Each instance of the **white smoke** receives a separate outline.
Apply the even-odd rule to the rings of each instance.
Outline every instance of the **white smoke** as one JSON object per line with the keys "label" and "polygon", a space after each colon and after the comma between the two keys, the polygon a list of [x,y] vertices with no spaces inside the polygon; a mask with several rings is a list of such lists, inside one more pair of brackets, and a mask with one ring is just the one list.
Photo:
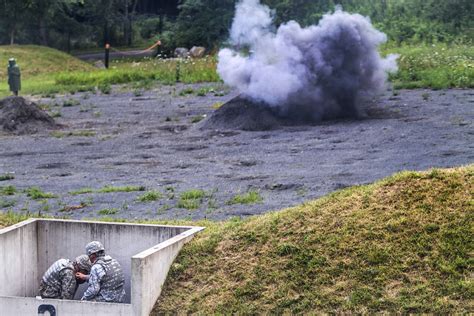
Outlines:
{"label": "white smoke", "polygon": [[[358,115],[361,101],[378,93],[386,87],[387,73],[397,70],[396,60],[397,56],[393,55],[382,58],[376,48],[387,40],[386,35],[374,28],[369,19],[357,14],[350,14],[337,7],[334,13],[324,15],[318,25],[304,28],[294,21],[283,24],[274,32],[272,11],[268,6],[260,4],[259,0],[242,0],[237,3],[235,15],[230,33],[230,40],[235,49],[222,49],[219,53],[218,72],[226,84],[236,88],[246,97],[258,102],[262,102],[273,108],[281,115],[307,120],[318,120],[336,117]],[[244,54],[238,51],[243,47],[248,48],[251,53]]]}

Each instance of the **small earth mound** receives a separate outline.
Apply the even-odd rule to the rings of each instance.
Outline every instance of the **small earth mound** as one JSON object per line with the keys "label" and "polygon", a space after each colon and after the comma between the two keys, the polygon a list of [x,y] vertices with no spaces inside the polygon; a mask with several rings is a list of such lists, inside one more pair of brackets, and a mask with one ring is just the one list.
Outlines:
{"label": "small earth mound", "polygon": [[12,96],[0,100],[0,128],[4,131],[10,134],[20,135],[27,134],[32,134],[57,127],[57,125],[52,117],[39,108],[39,106],[32,102],[30,102],[21,97]]}
{"label": "small earth mound", "polygon": [[263,104],[253,102],[238,96],[223,105],[217,110],[206,120],[202,123],[201,129],[228,130],[261,131],[263,131],[275,129],[283,125],[288,125],[288,122],[278,116],[267,106]]}
{"label": "small earth mound", "polygon": [[225,130],[264,131],[277,129],[285,126],[316,125],[326,122],[336,122],[358,120],[400,118],[401,114],[394,112],[389,109],[380,107],[379,100],[371,100],[364,103],[357,109],[357,113],[353,112],[337,116],[321,117],[317,119],[309,113],[302,111],[288,114],[294,114],[285,116],[279,115],[277,111],[273,111],[271,107],[263,103],[258,103],[238,96],[223,105],[201,124],[200,129]]}

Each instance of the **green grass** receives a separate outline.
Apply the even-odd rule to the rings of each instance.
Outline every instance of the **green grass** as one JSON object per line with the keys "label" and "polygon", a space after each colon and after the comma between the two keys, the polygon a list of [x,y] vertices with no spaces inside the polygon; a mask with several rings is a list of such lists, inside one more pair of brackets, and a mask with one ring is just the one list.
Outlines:
{"label": "green grass", "polygon": [[63,105],[63,107],[69,107],[76,106],[80,105],[80,102],[78,100],[74,99],[66,99],[68,100],[64,100]]}
{"label": "green grass", "polygon": [[400,55],[398,60],[399,72],[390,76],[395,88],[430,88],[434,89],[453,88],[474,88],[474,46],[448,46],[443,44],[429,45],[421,45],[415,46],[410,46],[406,45],[399,47],[388,46],[382,49],[382,54],[392,53],[396,53]]}
{"label": "green grass", "polygon": [[238,194],[236,195],[226,203],[229,205],[236,204],[251,204],[260,203],[264,200],[263,199],[259,193],[260,192],[254,191],[249,191],[249,192],[242,194]]}
{"label": "green grass", "polygon": [[108,209],[103,209],[98,211],[98,214],[101,215],[105,216],[117,214],[118,213],[118,209],[114,208],[109,209],[107,208]]}
{"label": "green grass", "polygon": [[90,188],[81,188],[81,189],[69,192],[69,194],[74,195],[79,195],[83,194],[94,193],[95,191],[94,189]]}
{"label": "green grass", "polygon": [[203,190],[196,189],[191,190],[187,191],[181,193],[178,201],[176,205],[178,208],[182,208],[191,210],[193,209],[197,209],[201,206],[203,198],[207,195],[206,194]]}
{"label": "green grass", "polygon": [[[110,69],[97,69],[73,57],[50,48],[38,46],[0,46],[0,63],[7,65],[7,59],[15,55],[22,70],[22,94],[33,94],[52,95],[58,93],[69,93],[99,90],[105,94],[111,93],[111,85],[118,84],[134,83],[137,87],[150,87],[154,81],[166,84],[174,84],[176,79],[177,60],[145,59],[139,62],[133,61],[112,61]],[[197,60],[185,60],[180,62],[180,82],[187,83],[210,82],[216,82],[220,80],[216,72],[216,58],[205,58]],[[5,79],[6,73],[0,71],[0,97],[9,95],[8,86]]]}
{"label": "green grass", "polygon": [[426,172],[403,172],[373,184],[348,188],[296,207],[242,220],[236,219],[221,223],[209,223],[205,231],[184,247],[171,269],[160,299],[151,315],[175,313],[190,314],[378,314],[465,314],[472,310],[473,291],[472,268],[474,204],[472,197],[474,186],[474,165],[461,168],[442,170],[436,169]]}
{"label": "green grass", "polygon": [[161,192],[155,191],[149,191],[145,193],[137,198],[138,201],[141,202],[150,202],[159,200],[163,198],[163,194]]}
{"label": "green grass", "polygon": [[14,195],[17,191],[17,190],[14,186],[10,185],[6,186],[4,186],[0,187],[0,196],[9,196]]}
{"label": "green grass", "polygon": [[10,174],[4,174],[0,175],[0,181],[4,181],[13,180],[15,178],[14,175]]}
{"label": "green grass", "polygon": [[128,192],[141,191],[145,191],[146,188],[143,186],[106,186],[96,191],[98,193],[104,193],[123,192]]}
{"label": "green grass", "polygon": [[57,198],[57,195],[56,195],[52,193],[48,193],[41,190],[40,188],[36,187],[30,187],[24,191],[28,197],[29,197],[34,200],[42,199]]}
{"label": "green grass", "polygon": [[143,186],[112,186],[108,185],[98,189],[87,188],[83,188],[73,191],[69,192],[69,194],[73,195],[77,195],[93,193],[104,193],[125,192],[145,191],[146,188]]}

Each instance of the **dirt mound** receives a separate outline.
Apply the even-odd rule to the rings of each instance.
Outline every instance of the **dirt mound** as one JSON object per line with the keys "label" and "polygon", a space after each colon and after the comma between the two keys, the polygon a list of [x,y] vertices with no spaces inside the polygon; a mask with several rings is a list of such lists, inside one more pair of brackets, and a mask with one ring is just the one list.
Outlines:
{"label": "dirt mound", "polygon": [[26,134],[31,134],[57,127],[55,120],[42,110],[34,103],[28,101],[21,97],[16,97],[12,96],[0,100],[0,128],[7,133],[19,135]]}
{"label": "dirt mound", "polygon": [[286,126],[311,126],[323,124],[325,122],[335,122],[359,120],[400,118],[402,114],[388,110],[380,106],[378,100],[370,100],[360,105],[357,113],[345,113],[345,115],[323,117],[315,116],[303,110],[292,113],[288,113],[284,116],[276,111],[274,111],[267,105],[263,103],[258,103],[238,96],[223,105],[204,121],[200,127],[202,129],[225,130],[264,131],[277,129]]}
{"label": "dirt mound", "polygon": [[238,96],[223,105],[210,116],[201,126],[202,129],[229,130],[262,131],[275,129],[283,125],[288,125],[288,122],[276,115],[268,106],[250,101],[239,96]]}

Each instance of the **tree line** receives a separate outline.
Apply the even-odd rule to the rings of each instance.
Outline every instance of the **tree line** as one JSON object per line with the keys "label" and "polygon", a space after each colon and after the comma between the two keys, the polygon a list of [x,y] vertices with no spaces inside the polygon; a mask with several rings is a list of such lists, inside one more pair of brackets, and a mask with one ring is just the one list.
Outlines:
{"label": "tree line", "polygon": [[[128,46],[149,42],[159,38],[163,43],[163,49],[171,51],[174,47],[200,45],[210,48],[217,47],[227,39],[235,8],[236,0],[177,0],[176,14],[168,15],[170,3],[166,4],[166,9],[153,14],[137,14],[137,5],[146,0],[0,0],[0,44],[28,43],[46,45],[62,49],[98,47],[109,41],[113,45]],[[275,10],[275,21],[277,25],[293,19],[304,25],[317,24],[322,15],[333,10],[336,4],[340,4],[347,11],[360,13],[370,17],[375,26],[386,33],[390,40],[398,43],[409,42],[449,42],[472,43],[474,36],[474,2],[470,0],[378,0],[261,0]]]}

